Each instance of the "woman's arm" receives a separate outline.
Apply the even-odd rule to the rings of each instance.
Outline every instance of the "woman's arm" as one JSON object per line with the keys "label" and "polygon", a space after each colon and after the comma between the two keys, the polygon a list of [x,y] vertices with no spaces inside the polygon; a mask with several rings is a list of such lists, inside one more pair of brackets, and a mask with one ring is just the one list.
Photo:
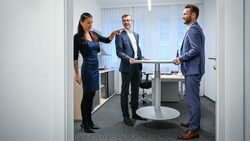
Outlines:
{"label": "woman's arm", "polygon": [[74,35],[74,65],[75,75],[75,79],[78,84],[81,84],[82,81],[81,78],[79,71],[78,64],[79,48],[80,44],[79,46],[79,37],[80,39],[79,34],[75,34],[77,35]]}
{"label": "woman's arm", "polygon": [[82,81],[81,78],[78,67],[78,60],[74,60],[74,66],[75,74],[75,78],[76,82],[80,85]]}
{"label": "woman's arm", "polygon": [[114,36],[118,34],[119,35],[123,29],[119,29],[114,31],[110,34],[109,39],[111,41],[112,41],[114,37]]}
{"label": "woman's arm", "polygon": [[111,33],[110,36],[106,37],[103,36],[93,31],[92,32],[98,37],[98,41],[106,43],[110,43],[113,39],[115,35],[120,34],[120,33],[122,29],[118,29],[120,30],[116,30]]}

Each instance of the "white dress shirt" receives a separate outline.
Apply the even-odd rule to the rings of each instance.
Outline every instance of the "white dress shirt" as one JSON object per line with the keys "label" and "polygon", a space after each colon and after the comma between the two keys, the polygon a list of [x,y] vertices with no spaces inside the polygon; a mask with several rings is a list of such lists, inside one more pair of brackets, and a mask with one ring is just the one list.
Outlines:
{"label": "white dress shirt", "polygon": [[134,59],[137,59],[138,58],[137,53],[137,45],[135,37],[132,31],[131,30],[127,30],[125,29],[126,32],[129,37],[130,41],[131,41],[134,52]]}

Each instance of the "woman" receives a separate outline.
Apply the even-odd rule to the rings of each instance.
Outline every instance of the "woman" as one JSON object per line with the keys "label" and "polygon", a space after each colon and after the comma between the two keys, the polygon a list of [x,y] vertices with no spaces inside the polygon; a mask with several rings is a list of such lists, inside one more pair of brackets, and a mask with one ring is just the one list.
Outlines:
{"label": "woman", "polygon": [[[76,82],[80,85],[82,81],[83,92],[83,96],[81,104],[81,110],[82,118],[81,131],[83,128],[86,133],[94,133],[93,129],[97,129],[101,128],[97,126],[93,123],[91,116],[92,107],[93,103],[93,99],[97,90],[99,90],[99,69],[97,53],[100,52],[100,47],[99,42],[110,43],[116,34],[119,34],[121,29],[119,30],[113,31],[109,37],[104,37],[91,30],[93,23],[93,18],[91,14],[87,13],[83,13],[80,18],[78,26],[78,31],[79,32],[74,35],[74,60],[75,78]],[[83,56],[83,61],[81,69],[81,76],[78,69],[78,59],[79,53]]]}

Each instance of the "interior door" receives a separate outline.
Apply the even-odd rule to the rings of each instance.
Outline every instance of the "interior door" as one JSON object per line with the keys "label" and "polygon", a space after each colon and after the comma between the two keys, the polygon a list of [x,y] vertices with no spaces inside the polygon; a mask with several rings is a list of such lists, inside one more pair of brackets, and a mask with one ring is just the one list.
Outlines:
{"label": "interior door", "polygon": [[216,24],[217,19],[216,7],[216,0],[206,0],[204,4],[204,18],[204,27],[205,41],[205,71],[204,80],[205,78],[204,84],[205,82],[204,95],[206,96],[214,101],[216,101],[216,85],[217,87],[216,80],[216,60],[217,34]]}
{"label": "interior door", "polygon": [[211,57],[207,57],[206,60],[206,69],[205,86],[205,96],[206,96],[211,99],[211,100],[216,101],[216,66],[217,68],[216,63],[216,57],[212,52],[208,51],[207,52],[208,56],[212,56]]}
{"label": "interior door", "polygon": [[[213,39],[214,36],[215,38],[215,35],[213,36],[210,35],[210,36],[207,35],[208,38],[212,38],[210,39],[208,40],[207,38],[206,43],[206,55],[205,62],[206,60],[205,71],[206,71],[205,74],[205,93],[203,94],[209,98],[214,101],[216,101],[216,85],[217,87],[216,80],[216,47],[216,39]],[[210,40],[212,41],[209,41]]]}

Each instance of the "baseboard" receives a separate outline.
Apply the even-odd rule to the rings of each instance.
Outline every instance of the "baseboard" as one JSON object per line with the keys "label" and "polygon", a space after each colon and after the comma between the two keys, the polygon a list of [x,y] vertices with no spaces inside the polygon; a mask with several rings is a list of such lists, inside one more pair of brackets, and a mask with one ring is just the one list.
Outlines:
{"label": "baseboard", "polygon": [[215,104],[215,101],[205,95],[201,97],[203,97],[206,98]]}

